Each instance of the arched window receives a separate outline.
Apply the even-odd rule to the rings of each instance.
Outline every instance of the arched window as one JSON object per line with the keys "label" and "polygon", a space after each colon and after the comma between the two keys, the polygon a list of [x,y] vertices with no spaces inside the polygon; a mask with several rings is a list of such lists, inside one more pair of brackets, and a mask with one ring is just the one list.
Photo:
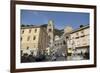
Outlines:
{"label": "arched window", "polygon": [[34,36],[33,39],[34,41],[36,38],[36,36]]}
{"label": "arched window", "polygon": [[66,40],[67,39],[70,37],[66,36]]}
{"label": "arched window", "polygon": [[63,42],[64,45],[66,45],[65,39]]}

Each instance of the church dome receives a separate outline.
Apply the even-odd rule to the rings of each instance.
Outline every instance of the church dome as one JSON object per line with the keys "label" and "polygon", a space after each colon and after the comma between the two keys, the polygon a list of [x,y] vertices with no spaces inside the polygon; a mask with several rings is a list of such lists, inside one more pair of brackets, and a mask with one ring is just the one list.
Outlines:
{"label": "church dome", "polygon": [[73,28],[70,26],[66,26],[64,30],[64,33],[69,33],[73,31]]}

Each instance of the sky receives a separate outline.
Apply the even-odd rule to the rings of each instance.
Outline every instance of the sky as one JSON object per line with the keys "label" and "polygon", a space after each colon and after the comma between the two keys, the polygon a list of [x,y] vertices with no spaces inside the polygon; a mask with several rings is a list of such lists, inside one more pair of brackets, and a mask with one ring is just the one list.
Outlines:
{"label": "sky", "polygon": [[90,20],[89,16],[90,18],[89,13],[84,13],[80,12],[82,13],[76,12],[63,12],[49,11],[43,11],[29,10],[21,10],[21,24],[28,25],[37,25],[48,24],[49,19],[50,20],[53,20],[54,22],[54,24],[55,28],[59,29],[63,29],[67,26],[71,26],[74,30],[75,29],[79,28],[80,25],[85,25],[89,24],[89,18]]}

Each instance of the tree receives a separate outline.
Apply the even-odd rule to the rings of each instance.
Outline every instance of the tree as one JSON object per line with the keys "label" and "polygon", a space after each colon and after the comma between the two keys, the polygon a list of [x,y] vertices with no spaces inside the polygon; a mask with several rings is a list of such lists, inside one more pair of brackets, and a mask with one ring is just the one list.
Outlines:
{"label": "tree", "polygon": [[25,27],[24,23],[23,25],[22,23],[21,27]]}
{"label": "tree", "polygon": [[84,27],[82,26],[84,25],[80,25],[80,28]]}

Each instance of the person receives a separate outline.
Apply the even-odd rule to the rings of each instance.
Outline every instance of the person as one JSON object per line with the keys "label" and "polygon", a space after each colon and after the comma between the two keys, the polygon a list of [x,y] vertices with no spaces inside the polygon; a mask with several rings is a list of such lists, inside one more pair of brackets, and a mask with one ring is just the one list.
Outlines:
{"label": "person", "polygon": [[83,54],[82,50],[80,55],[82,56]]}
{"label": "person", "polygon": [[24,53],[22,57],[21,55],[21,61],[22,63],[26,62],[30,62],[28,60],[28,54],[26,53]]}
{"label": "person", "polygon": [[85,52],[84,57],[85,59],[89,59],[89,52]]}
{"label": "person", "polygon": [[31,53],[28,57],[28,61],[31,62],[35,62],[35,58]]}
{"label": "person", "polygon": [[56,58],[53,54],[52,59],[52,61],[56,61]]}

